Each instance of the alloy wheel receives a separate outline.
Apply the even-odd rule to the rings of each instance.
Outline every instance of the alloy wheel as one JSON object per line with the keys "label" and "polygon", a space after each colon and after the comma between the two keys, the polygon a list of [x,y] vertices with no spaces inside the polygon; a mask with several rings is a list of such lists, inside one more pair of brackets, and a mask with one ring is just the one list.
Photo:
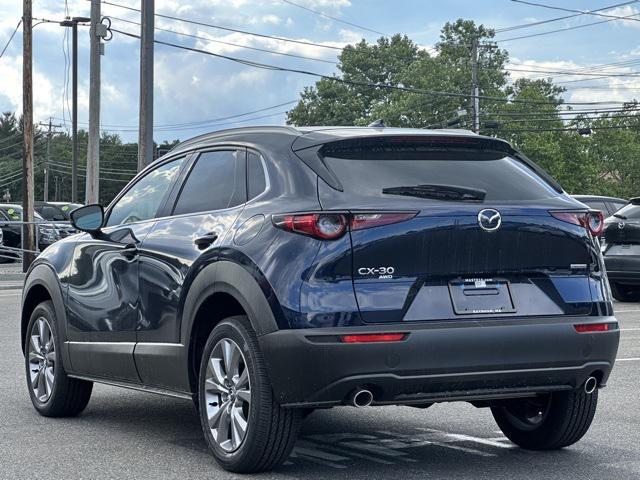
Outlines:
{"label": "alloy wheel", "polygon": [[30,334],[30,338],[28,356],[30,380],[30,384],[33,392],[38,401],[42,403],[46,403],[52,394],[55,379],[54,375],[57,361],[56,356],[54,337],[51,327],[47,319],[43,317],[39,317],[33,324]]}
{"label": "alloy wheel", "polygon": [[205,379],[204,392],[208,424],[214,440],[217,445],[226,452],[236,451],[242,444],[246,436],[251,402],[251,391],[249,373],[244,356],[239,346],[232,340],[228,338],[222,338],[214,347],[208,361]]}

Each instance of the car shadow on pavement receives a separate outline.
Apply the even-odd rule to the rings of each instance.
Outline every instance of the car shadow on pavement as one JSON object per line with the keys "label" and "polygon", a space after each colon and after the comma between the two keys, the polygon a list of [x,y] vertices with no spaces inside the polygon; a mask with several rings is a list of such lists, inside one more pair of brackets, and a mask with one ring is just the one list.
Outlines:
{"label": "car shadow on pavement", "polygon": [[[469,418],[469,422],[443,426],[441,415],[400,407],[362,409],[344,408],[314,412],[303,423],[298,441],[289,459],[273,475],[282,477],[309,478],[351,477],[358,478],[380,478],[399,474],[433,478],[485,478],[490,479],[528,477],[535,471],[535,478],[590,478],[595,470],[599,472],[598,478],[622,478],[614,467],[603,472],[601,453],[582,444],[556,452],[532,452],[519,449],[500,434],[494,424],[486,422],[487,418]],[[218,468],[209,453],[200,429],[197,413],[190,402],[113,389],[105,397],[100,386],[86,412],[76,419],[64,421],[82,424],[82,430],[117,431],[120,436],[138,435],[150,443],[166,447],[176,455],[188,450],[190,459],[215,472]]]}

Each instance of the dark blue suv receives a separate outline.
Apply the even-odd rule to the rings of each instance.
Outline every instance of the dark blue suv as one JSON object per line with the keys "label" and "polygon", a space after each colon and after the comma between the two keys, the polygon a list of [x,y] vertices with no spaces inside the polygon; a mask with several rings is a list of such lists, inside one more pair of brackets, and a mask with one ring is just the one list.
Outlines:
{"label": "dark blue suv", "polygon": [[571,199],[550,176],[503,141],[466,132],[382,128],[328,128],[254,127],[218,132],[188,140],[141,172],[106,209],[90,204],[71,213],[73,226],[84,232],[55,243],[34,262],[25,281],[22,315],[22,335],[29,392],[35,408],[45,416],[76,415],[87,406],[94,381],[195,400],[206,439],[217,461],[226,469],[248,473],[276,467],[291,452],[302,417],[312,409],[346,405],[358,406],[409,405],[424,408],[436,402],[465,401],[491,409],[499,426],[513,442],[528,449],[557,449],[574,443],[586,433],[595,412],[598,390],[606,384],[616,356],[619,334],[596,236],[602,231],[602,215]]}

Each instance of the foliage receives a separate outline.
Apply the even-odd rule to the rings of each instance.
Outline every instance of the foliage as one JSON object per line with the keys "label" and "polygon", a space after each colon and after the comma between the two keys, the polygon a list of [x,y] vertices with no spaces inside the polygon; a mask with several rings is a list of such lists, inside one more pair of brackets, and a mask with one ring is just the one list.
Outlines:
{"label": "foliage", "polygon": [[[346,82],[323,79],[304,89],[297,104],[288,114],[288,123],[296,125],[366,125],[381,117],[388,126],[427,128],[441,128],[449,126],[470,128],[471,99],[470,50],[474,37],[485,45],[495,36],[493,31],[471,21],[461,19],[444,25],[434,53],[423,49],[405,36],[396,35],[389,39],[380,37],[374,45],[363,41],[345,48],[339,57],[338,78]],[[479,48],[479,80],[481,100],[481,133],[506,139],[552,174],[571,193],[589,193],[628,197],[640,195],[640,120],[637,103],[628,104],[625,114],[601,115],[596,119],[578,115],[566,122],[559,113],[564,89],[548,79],[529,80],[520,79],[510,84],[504,68],[508,60],[508,51],[495,48]],[[578,134],[577,127],[592,127],[594,133],[584,137]],[[482,128],[488,120],[498,121],[499,129]],[[450,96],[427,92],[464,92],[460,95]],[[394,85],[399,89],[381,88],[375,84]],[[421,92],[408,92],[404,86]],[[623,130],[609,127],[628,127]]]}

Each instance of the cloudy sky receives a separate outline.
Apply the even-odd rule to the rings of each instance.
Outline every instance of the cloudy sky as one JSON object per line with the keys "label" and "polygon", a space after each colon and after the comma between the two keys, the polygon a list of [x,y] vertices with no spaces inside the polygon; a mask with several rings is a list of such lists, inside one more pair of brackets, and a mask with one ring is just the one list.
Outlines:
{"label": "cloudy sky", "polygon": [[[336,48],[363,38],[373,42],[379,35],[371,30],[388,34],[404,33],[426,49],[434,44],[444,23],[462,17],[500,29],[572,14],[503,0],[293,0],[298,4],[326,14],[343,22],[318,15],[283,0],[156,0],[156,12],[163,15],[317,44],[291,43],[159,17],[156,21],[157,39],[253,61],[329,74],[335,71]],[[203,132],[237,125],[260,124],[284,124],[285,112],[305,85],[312,85],[315,79],[304,75],[258,69],[217,58],[156,44],[155,59],[155,141],[183,139]],[[597,73],[599,64],[616,62],[616,66],[605,69],[607,74],[627,74],[640,71],[640,21],[626,20],[603,21],[608,18],[583,15],[537,26],[501,32],[497,36],[500,46],[509,50],[514,69],[563,71],[590,68]],[[106,130],[120,133],[126,141],[137,138],[139,51],[138,40],[115,33],[102,58],[102,126]],[[70,106],[66,95],[69,64],[70,31],[53,23],[42,23],[34,28],[34,104],[36,121],[45,121],[51,116],[58,123],[68,125]],[[569,90],[564,98],[573,101],[622,101],[640,97],[640,76],[615,76],[585,81],[585,76],[557,75]],[[0,111],[21,111],[21,61],[22,35],[19,29],[0,61]],[[33,14],[35,18],[61,20],[66,16],[89,16],[89,2],[85,0],[36,0]],[[79,119],[81,127],[85,125],[88,111],[88,29],[81,29],[79,36]],[[17,0],[0,0],[0,52],[21,18],[21,2]],[[139,12],[103,3],[103,15],[111,17],[114,29],[139,34]],[[597,9],[622,4],[624,0],[539,0],[544,4],[573,9]],[[640,2],[628,2],[624,5],[600,11],[607,15],[640,17]],[[555,30],[578,27],[595,22],[599,24],[528,38],[513,38]],[[140,0],[108,0],[115,4],[139,8]],[[513,71],[511,76],[537,76],[533,72]],[[286,56],[265,52],[258,49],[280,52]]]}

